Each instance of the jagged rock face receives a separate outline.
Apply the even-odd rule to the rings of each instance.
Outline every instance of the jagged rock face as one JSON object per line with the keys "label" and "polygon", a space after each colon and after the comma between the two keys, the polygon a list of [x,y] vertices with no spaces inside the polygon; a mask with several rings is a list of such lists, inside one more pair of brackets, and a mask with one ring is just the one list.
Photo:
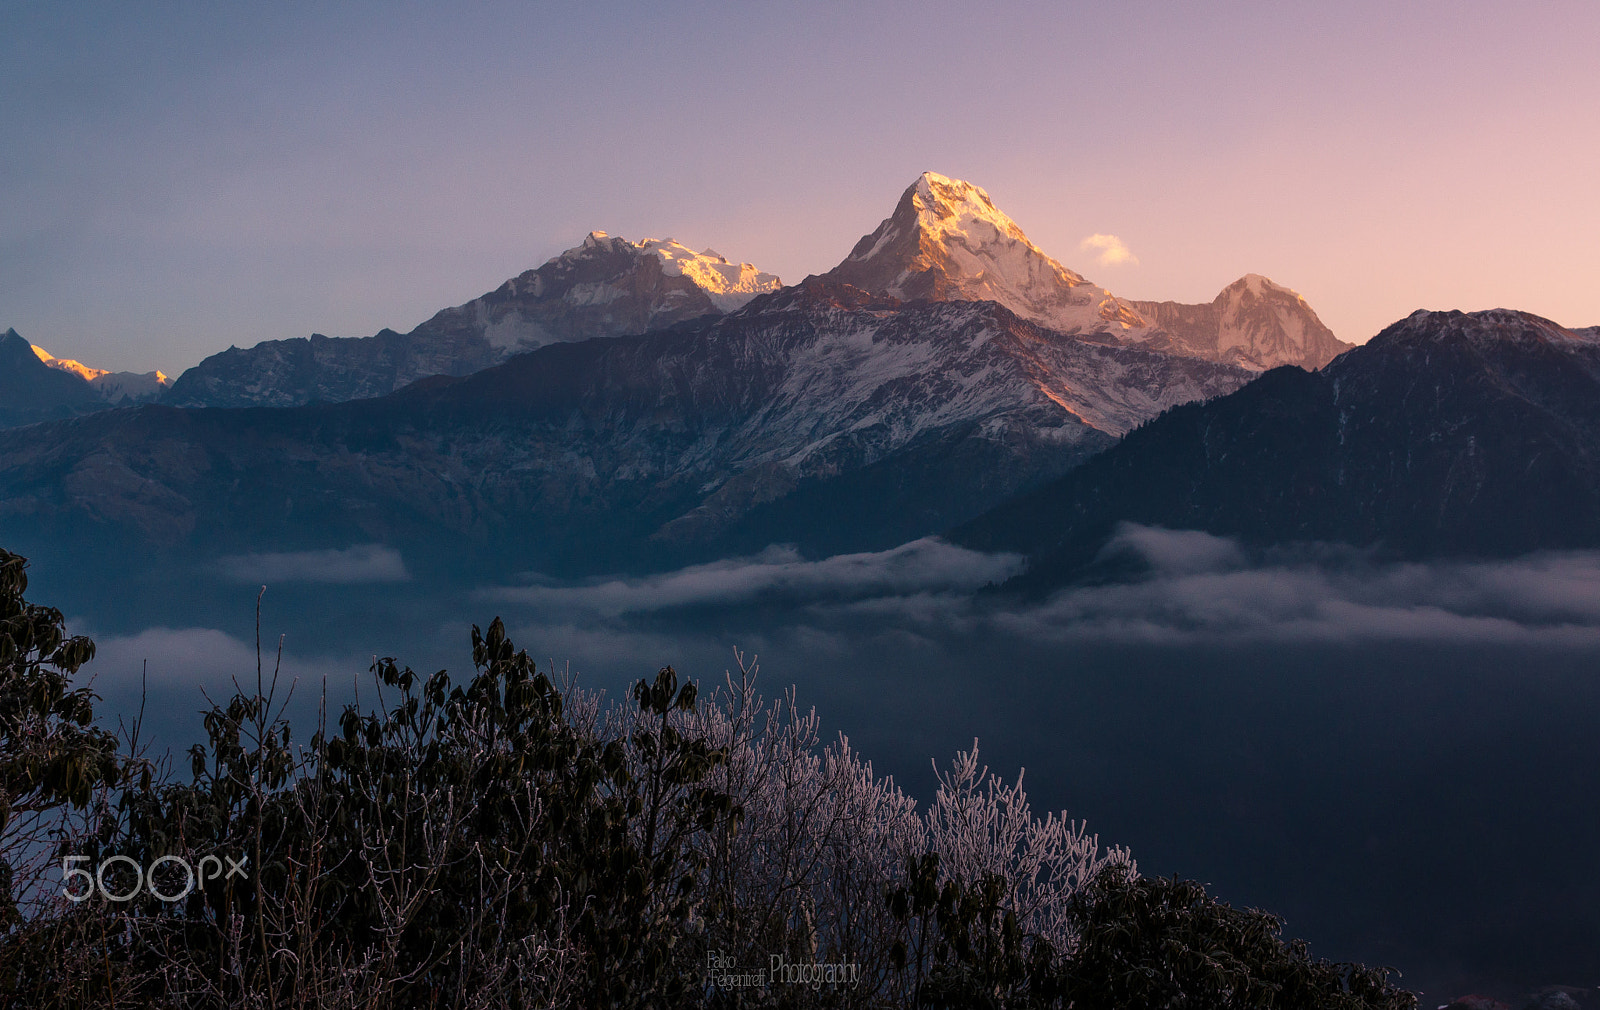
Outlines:
{"label": "jagged rock face", "polygon": [[1307,369],[1318,369],[1353,346],[1336,338],[1300,295],[1261,276],[1252,273],[1225,287],[1211,303],[1194,305],[1171,302],[1128,302],[1159,331],[1146,340],[1149,346],[1216,361],[1225,361],[1258,371],[1291,363]]}
{"label": "jagged rock face", "polygon": [[1201,305],[1120,299],[1049,257],[976,185],[925,172],[903,195],[893,215],[858,243],[849,256],[824,277],[902,300],[994,300],[1022,316],[1063,333],[1100,335],[1158,350],[1261,370],[1288,363],[1317,369],[1351,346],[1336,339],[1299,295],[1258,275],[1248,275],[1225,288],[1212,303]]}
{"label": "jagged rock face", "polygon": [[992,303],[895,303],[852,288],[813,281],[757,300],[741,311],[631,337],[549,345],[464,379],[426,382],[385,398],[277,411],[182,411],[148,408],[0,442],[0,521],[25,521],[65,532],[95,527],[151,542],[249,548],[352,541],[486,543],[519,563],[604,570],[666,555],[711,557],[784,540],[827,550],[881,548],[952,525],[1100,451],[1126,430],[1173,405],[1237,389],[1250,374],[1234,367],[1072,338],[1039,327]]}
{"label": "jagged rock face", "polygon": [[994,300],[1022,316],[1060,332],[1069,334],[1142,332],[1149,327],[1136,310],[1043,253],[976,185],[927,172],[905,191],[893,214],[857,244],[848,257],[824,278],[903,300]]}
{"label": "jagged rock face", "polygon": [[[709,249],[698,254],[671,240],[629,241],[595,232],[580,245],[469,303],[441,311],[406,335],[388,329],[368,339],[328,338],[270,341],[213,355],[179,377],[165,401],[178,406],[288,406],[382,396],[429,375],[466,375],[548,343],[641,333],[694,318],[733,311],[758,295],[778,290],[780,280],[747,264],[733,264]],[[1253,275],[1231,285],[1209,306],[1132,302],[1115,297],[1043,253],[979,186],[926,172],[903,195],[894,212],[823,279],[897,301],[993,301],[1055,332],[1133,344],[1256,370],[1287,362],[1316,368],[1344,349],[1297,294]]]}
{"label": "jagged rock face", "polygon": [[262,342],[248,349],[234,348],[212,355],[178,377],[166,398],[168,404],[187,407],[289,407],[315,402],[339,402],[385,395],[429,375],[467,375],[502,360],[504,354],[480,335],[464,328],[452,333],[401,334],[387,329],[370,338],[332,338],[324,335]]}
{"label": "jagged rock face", "polygon": [[91,385],[107,402],[117,405],[125,405],[157,401],[163,398],[171,385],[171,380],[158,369],[147,373],[121,372],[104,372],[89,381]]}
{"label": "jagged rock face", "polygon": [[1276,368],[1232,395],[1171,411],[1088,464],[968,525],[956,537],[968,545],[1026,551],[1036,559],[1032,578],[1044,586],[1080,570],[1113,527],[1121,521],[1239,536],[1258,543],[1325,541],[1377,547],[1402,556],[1510,555],[1542,548],[1600,547],[1600,337],[1523,313],[1498,310],[1478,313],[1418,312],[1315,372]]}
{"label": "jagged rock face", "polygon": [[88,382],[101,398],[114,405],[122,405],[145,402],[153,402],[162,398],[171,384],[171,380],[162,372],[155,370],[146,373],[116,372],[91,367],[72,359],[60,359],[34,344],[32,351],[48,367],[75,375]]}
{"label": "jagged rock face", "polygon": [[83,377],[69,370],[51,368],[37,356],[32,345],[11,328],[0,335],[0,426],[24,425],[44,420],[71,417],[103,408],[107,404]]}
{"label": "jagged rock face", "polygon": [[669,239],[632,242],[595,231],[579,245],[466,304],[443,310],[405,335],[387,329],[370,338],[312,338],[264,342],[248,349],[233,348],[208,358],[180,376],[167,400],[177,406],[293,406],[315,401],[334,402],[384,395],[433,374],[463,376],[549,343],[637,333],[697,317],[729,311],[781,285],[779,279],[747,264],[734,264],[710,250],[698,254]]}
{"label": "jagged rock face", "polygon": [[641,333],[692,318],[731,311],[782,286],[780,279],[748,264],[733,264],[710,249],[699,254],[670,239],[635,242],[593,231],[582,244],[509,281],[491,293],[459,307],[443,310],[413,332],[448,336],[478,336],[508,355],[556,342]]}

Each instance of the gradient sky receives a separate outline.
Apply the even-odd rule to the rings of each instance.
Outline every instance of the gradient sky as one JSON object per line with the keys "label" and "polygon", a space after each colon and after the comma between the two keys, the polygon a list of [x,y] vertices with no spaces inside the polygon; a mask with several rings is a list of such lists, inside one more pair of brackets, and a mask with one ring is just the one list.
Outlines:
{"label": "gradient sky", "polygon": [[[1573,325],[1600,325],[1600,4],[1314,3],[731,3],[299,4],[8,3],[0,13],[0,319],[49,351],[103,368],[179,371],[218,349],[273,338],[411,328],[440,308],[470,299],[601,229],[632,238],[669,237],[774,271],[791,283],[836,264],[925,168],[977,182],[1049,253],[1122,296],[1204,302],[1241,273],[1260,272],[1301,292],[1340,337],[1359,342],[1415,308],[1518,307]],[[1079,243],[1095,233],[1119,235],[1139,262],[1103,265]]]}

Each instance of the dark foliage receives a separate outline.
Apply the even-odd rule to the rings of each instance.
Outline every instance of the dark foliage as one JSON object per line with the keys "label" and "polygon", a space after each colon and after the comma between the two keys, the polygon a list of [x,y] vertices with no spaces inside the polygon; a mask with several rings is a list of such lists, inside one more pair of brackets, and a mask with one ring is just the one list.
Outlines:
{"label": "dark foliage", "polygon": [[929,855],[908,867],[909,883],[888,896],[894,916],[909,927],[934,930],[930,965],[911,964],[905,940],[897,943],[892,956],[921,979],[914,996],[916,1006],[944,1010],[1043,1010],[1050,1007],[1077,1010],[1311,1010],[1415,1010],[1416,996],[1389,983],[1390,970],[1313,958],[1304,941],[1281,939],[1282,920],[1264,911],[1234,908],[1210,896],[1194,881],[1136,877],[1120,866],[1109,866],[1073,898],[1072,917],[1077,942],[1061,957],[1040,937],[1026,936],[1000,902],[1007,882],[993,876],[974,883],[940,877],[937,858]]}
{"label": "dark foliage", "polygon": [[[116,783],[121,772],[116,736],[94,725],[92,706],[95,697],[87,687],[71,687],[71,676],[95,654],[90,639],[66,635],[61,611],[29,603],[23,598],[27,586],[26,559],[0,549],[0,838],[8,842],[31,833],[63,806],[87,807],[100,787]],[[6,860],[12,845],[0,851],[0,931],[16,926],[19,914],[13,868]]]}
{"label": "dark foliage", "polygon": [[1081,939],[1061,968],[1058,983],[1068,1005],[1085,1010],[1106,1010],[1129,1007],[1213,1010],[1268,1008],[1335,1010],[1414,1010],[1415,996],[1388,983],[1389,970],[1312,958],[1304,941],[1281,939],[1282,919],[1257,909],[1236,909],[1208,895],[1200,884],[1175,878],[1130,878],[1125,874],[1103,873],[1075,898],[1074,919]]}
{"label": "dark foliage", "polygon": [[1402,557],[1509,556],[1542,549],[1591,548],[1600,541],[1600,343],[1574,338],[1549,322],[1524,313],[1424,313],[1400,322],[1315,373],[1279,367],[1226,397],[1178,406],[1129,434],[1121,443],[1065,476],[1012,500],[950,534],[970,548],[1024,552],[1033,566],[1016,587],[1042,593],[1085,574],[1109,534],[1122,522],[1235,536],[1256,545],[1319,540],[1371,547]]}
{"label": "dark foliage", "polygon": [[[889,912],[884,933],[856,912],[861,928],[822,947],[796,872],[779,864],[805,852],[805,820],[765,825],[738,865],[728,861],[745,812],[723,785],[731,747],[711,743],[717,719],[697,719],[698,688],[668,667],[633,688],[631,710],[598,711],[598,700],[556,684],[510,641],[500,620],[472,633],[474,676],[458,685],[442,670],[425,678],[387,658],[374,663],[375,708],[349,707],[300,747],[285,719],[276,675],[258,666],[258,683],[204,714],[207,743],[191,749],[186,777],[119,750],[116,737],[93,726],[91,695],[68,680],[94,649],[86,639],[65,637],[59,612],[24,602],[24,560],[0,554],[1,783],[9,816],[84,810],[79,822],[51,821],[47,852],[162,867],[139,886],[114,874],[106,882],[129,901],[45,899],[25,915],[8,889],[0,951],[0,1007],[656,1007],[727,1006],[995,1008],[1259,1007],[1410,1010],[1415,1000],[1388,985],[1385,971],[1316,960],[1267,913],[1230,909],[1190,882],[1138,879],[1127,861],[1113,861],[1070,901],[1070,944],[1063,951],[1024,929],[1013,904],[1017,882],[994,872],[972,881],[948,875],[930,852],[874,885],[872,904]],[[750,965],[759,949],[800,961],[836,958],[871,972],[865,987],[774,985],[735,991],[709,985],[707,952],[731,942]],[[745,894],[733,882],[748,878],[796,888],[795,902]],[[219,868],[187,893],[176,858]],[[748,951],[725,921],[755,921]],[[838,860],[834,873],[857,857],[829,849],[804,858]]]}

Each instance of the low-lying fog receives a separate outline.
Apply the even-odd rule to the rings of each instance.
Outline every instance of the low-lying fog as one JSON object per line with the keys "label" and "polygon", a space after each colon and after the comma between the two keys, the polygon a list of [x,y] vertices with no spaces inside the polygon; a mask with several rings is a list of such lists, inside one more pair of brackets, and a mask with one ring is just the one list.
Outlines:
{"label": "low-lying fog", "polygon": [[979,738],[985,762],[1011,776],[1022,766],[1035,810],[1065,809],[1108,840],[1130,846],[1144,871],[1206,880],[1226,900],[1275,910],[1323,956],[1397,965],[1428,998],[1478,989],[1600,982],[1600,553],[1559,553],[1498,562],[1383,564],[1357,551],[1322,547],[1253,551],[1208,534],[1125,527],[1108,550],[1132,576],[1023,604],[981,590],[1019,571],[1020,558],[979,554],[930,539],[880,553],[807,560],[786,549],[647,577],[557,583],[532,574],[511,584],[478,585],[459,573],[426,572],[392,548],[237,556],[174,572],[82,573],[35,555],[29,597],[65,610],[73,632],[93,635],[100,648],[91,668],[108,719],[135,713],[146,672],[146,733],[178,751],[199,737],[202,691],[224,701],[232,678],[255,685],[255,596],[264,582],[261,631],[269,673],[281,633],[298,737],[309,737],[324,679],[332,709],[348,700],[374,655],[392,655],[420,670],[469,671],[468,629],[501,614],[518,644],[614,694],[668,662],[692,677],[720,680],[737,648],[758,659],[767,694],[797,684],[800,698],[917,796],[932,792],[931,765]]}

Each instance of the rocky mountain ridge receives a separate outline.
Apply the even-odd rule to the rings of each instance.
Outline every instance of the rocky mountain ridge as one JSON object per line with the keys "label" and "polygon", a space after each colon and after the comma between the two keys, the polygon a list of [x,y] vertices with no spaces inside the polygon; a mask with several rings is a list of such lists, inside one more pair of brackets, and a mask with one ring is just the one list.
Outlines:
{"label": "rocky mountain ridge", "polygon": [[59,359],[37,345],[31,345],[36,356],[49,367],[78,376],[90,384],[109,404],[127,404],[160,400],[173,381],[160,370],[140,373],[93,368],[73,359]]}
{"label": "rocky mountain ridge", "polygon": [[1496,310],[1475,313],[1418,311],[1316,372],[1276,368],[1232,395],[1172,409],[1091,462],[956,531],[957,542],[986,549],[1021,551],[1035,560],[1024,584],[1046,589],[1087,569],[1110,533],[1123,522],[1236,536],[1254,544],[1318,541],[1348,544],[1400,557],[1507,556],[1543,549],[1600,547],[1600,332],[1568,329],[1528,313]]}
{"label": "rocky mountain ridge", "polygon": [[743,309],[633,336],[550,344],[468,377],[432,379],[387,397],[276,410],[182,410],[151,406],[0,436],[0,522],[60,537],[86,537],[208,550],[293,549],[363,542],[477,545],[520,564],[566,570],[637,565],[649,558],[715,557],[786,541],[819,551],[883,548],[945,528],[1101,451],[1130,427],[1178,403],[1225,394],[1250,379],[1244,369],[1054,333],[989,302],[899,303],[844,285],[813,281],[755,299]]}
{"label": "rocky mountain ridge", "polygon": [[639,333],[696,317],[724,313],[782,285],[779,279],[748,264],[734,264],[711,250],[697,253],[670,239],[633,242],[596,231],[574,247],[465,304],[442,310],[405,335],[388,329],[368,338],[311,337],[263,342],[247,349],[233,348],[211,356],[179,377],[166,401],[177,406],[293,406],[317,401],[334,402],[384,395],[432,375],[467,375],[548,343]]}
{"label": "rocky mountain ridge", "polygon": [[0,333],[0,427],[9,427],[81,415],[109,407],[158,400],[166,390],[167,377],[157,370],[149,373],[114,372],[92,368],[74,360],[57,358],[21,337],[13,328]]}
{"label": "rocky mountain ridge", "polygon": [[26,425],[45,420],[71,417],[103,409],[107,403],[83,377],[70,371],[50,367],[37,356],[32,345],[9,327],[0,337],[0,427]]}
{"label": "rocky mountain ridge", "polygon": [[904,192],[893,214],[858,242],[848,257],[823,277],[903,300],[994,300],[1022,316],[1060,332],[1098,336],[1176,354],[1230,363],[1257,371],[1285,364],[1317,369],[1352,346],[1336,339],[1301,296],[1256,274],[1247,275],[1224,288],[1211,303],[1199,305],[1121,299],[1060,264],[1032,243],[1012,219],[998,209],[983,188],[927,171]]}
{"label": "rocky mountain ridge", "polygon": [[[547,343],[641,333],[698,317],[726,313],[782,286],[778,278],[747,264],[735,264],[711,250],[697,253],[669,239],[633,242],[594,231],[579,245],[468,303],[441,311],[408,333],[386,330],[367,338],[312,337],[267,342],[214,354],[178,378],[166,400],[176,406],[287,406],[381,396],[430,375],[466,375]],[[1258,370],[1287,362],[1317,368],[1350,346],[1337,340],[1296,293],[1252,274],[1230,285],[1211,303],[1198,306],[1121,300],[1045,254],[976,185],[928,172],[903,192],[894,212],[822,278],[898,301],[993,301],[1054,332],[1125,344]]]}

